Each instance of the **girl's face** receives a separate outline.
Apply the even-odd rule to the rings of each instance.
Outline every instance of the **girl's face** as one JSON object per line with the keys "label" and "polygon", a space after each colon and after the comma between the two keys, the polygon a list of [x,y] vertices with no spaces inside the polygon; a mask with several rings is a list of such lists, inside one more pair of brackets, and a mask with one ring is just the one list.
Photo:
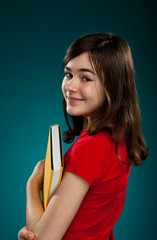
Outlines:
{"label": "girl's face", "polygon": [[86,52],[70,60],[66,66],[64,70],[65,72],[65,76],[63,80],[62,87],[63,94],[66,101],[67,111],[70,115],[75,116],[83,116],[87,118],[90,118],[97,109],[104,103],[105,97],[105,93],[104,88],[94,69],[93,68],[90,63],[88,53]]}

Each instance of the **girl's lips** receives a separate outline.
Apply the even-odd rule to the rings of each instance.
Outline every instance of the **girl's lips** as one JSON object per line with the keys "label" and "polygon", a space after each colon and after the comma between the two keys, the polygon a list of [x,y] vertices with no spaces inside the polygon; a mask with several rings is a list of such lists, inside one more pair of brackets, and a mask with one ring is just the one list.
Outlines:
{"label": "girl's lips", "polygon": [[73,103],[77,102],[84,101],[84,99],[82,99],[71,97],[67,97],[68,102]]}

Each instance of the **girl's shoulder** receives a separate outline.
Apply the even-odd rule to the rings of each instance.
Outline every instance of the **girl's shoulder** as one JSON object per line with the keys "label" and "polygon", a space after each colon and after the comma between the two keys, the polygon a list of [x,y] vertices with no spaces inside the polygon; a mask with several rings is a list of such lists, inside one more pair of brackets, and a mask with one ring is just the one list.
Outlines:
{"label": "girl's shoulder", "polygon": [[[90,151],[93,155],[96,154],[102,159],[106,158],[111,159],[115,159],[115,158],[119,160],[119,159],[116,153],[116,147],[114,142],[113,141],[110,133],[106,131],[102,131],[97,133],[93,135],[89,135],[87,131],[82,131],[80,135],[73,145],[72,150],[78,153],[80,152],[84,152],[89,153]],[[128,162],[128,157],[125,139],[122,139],[122,140],[118,146],[118,154],[121,159],[125,162]]]}
{"label": "girl's shoulder", "polygon": [[108,150],[112,148],[114,144],[113,143],[111,139],[111,138],[110,134],[106,131],[102,131],[97,133],[93,135],[89,135],[88,132],[89,131],[82,131],[80,135],[76,141],[75,141],[74,145],[78,145],[78,144],[83,147],[83,146],[87,148],[90,147],[90,148],[92,147],[96,149],[104,148],[102,149],[104,150]]}

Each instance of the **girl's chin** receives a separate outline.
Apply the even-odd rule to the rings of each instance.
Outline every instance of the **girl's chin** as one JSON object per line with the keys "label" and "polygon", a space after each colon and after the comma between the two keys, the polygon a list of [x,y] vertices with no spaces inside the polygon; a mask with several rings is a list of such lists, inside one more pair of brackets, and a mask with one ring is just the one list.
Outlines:
{"label": "girl's chin", "polygon": [[82,114],[76,113],[72,113],[67,111],[67,113],[71,116],[82,116]]}
{"label": "girl's chin", "polygon": [[67,109],[69,108],[66,109],[68,114],[72,116],[81,116],[82,114],[82,112],[78,111],[74,111],[74,109]]}
{"label": "girl's chin", "polygon": [[68,111],[67,109],[67,113],[72,116],[82,116],[84,114],[82,112]]}

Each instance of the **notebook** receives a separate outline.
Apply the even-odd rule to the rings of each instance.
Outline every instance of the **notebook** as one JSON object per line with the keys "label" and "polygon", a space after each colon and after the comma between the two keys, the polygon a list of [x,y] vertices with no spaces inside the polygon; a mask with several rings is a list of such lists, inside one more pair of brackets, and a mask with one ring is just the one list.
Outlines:
{"label": "notebook", "polygon": [[57,125],[54,125],[50,126],[49,133],[47,148],[46,158],[45,162],[44,175],[43,189],[42,196],[44,209],[46,209],[47,206],[51,198],[55,192],[60,183],[62,178],[63,168],[63,157],[62,142],[61,131],[60,126],[56,124]]}

